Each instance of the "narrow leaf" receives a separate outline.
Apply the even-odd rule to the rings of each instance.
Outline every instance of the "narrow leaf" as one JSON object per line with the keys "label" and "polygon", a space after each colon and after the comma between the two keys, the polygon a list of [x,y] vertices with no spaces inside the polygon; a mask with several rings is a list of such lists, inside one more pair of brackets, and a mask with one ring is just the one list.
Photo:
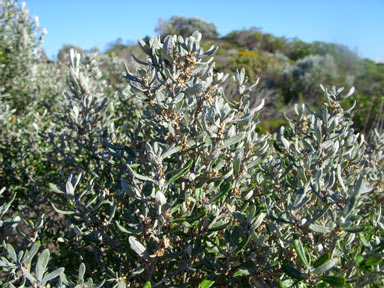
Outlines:
{"label": "narrow leaf", "polygon": [[295,279],[303,280],[306,279],[306,276],[295,268],[295,267],[288,265],[283,265],[282,268],[283,271],[289,276]]}
{"label": "narrow leaf", "polygon": [[251,237],[252,236],[249,236],[245,239],[240,243],[239,243],[234,252],[235,253],[239,253],[248,243]]}
{"label": "narrow leaf", "polygon": [[263,212],[259,214],[256,220],[252,225],[252,229],[254,230],[258,228],[262,223],[267,214]]}
{"label": "narrow leaf", "polygon": [[144,288],[151,288],[152,287],[150,282],[148,281],[141,287]]}
{"label": "narrow leaf", "polygon": [[26,269],[22,266],[21,265],[21,269],[26,278],[32,282],[32,283],[36,282],[36,278]]}
{"label": "narrow leaf", "polygon": [[344,192],[346,192],[346,187],[345,187],[343,179],[342,180],[341,166],[339,163],[337,166],[337,176],[339,183],[341,186]]}
{"label": "narrow leaf", "polygon": [[224,141],[222,148],[225,148],[235,144],[239,142],[244,139],[244,138],[246,135],[246,133],[244,132],[240,133],[239,133],[232,137]]}
{"label": "narrow leaf", "polygon": [[129,243],[132,249],[133,250],[141,257],[143,257],[145,255],[146,249],[134,236],[130,236],[129,239]]}
{"label": "narrow leaf", "polygon": [[201,288],[208,288],[212,286],[215,282],[214,280],[204,279],[199,285],[198,287]]}
{"label": "narrow leaf", "polygon": [[155,182],[152,178],[145,176],[141,175],[137,173],[128,165],[127,166],[129,170],[132,174],[135,177],[141,180],[146,181]]}
{"label": "narrow leaf", "polygon": [[48,249],[45,249],[40,255],[35,268],[35,273],[37,280],[41,281],[44,274],[46,270],[47,265],[49,261],[50,253]]}
{"label": "narrow leaf", "polygon": [[198,220],[207,214],[207,211],[203,211],[198,213],[197,214],[186,217],[182,217],[174,219],[173,222],[181,222],[186,221],[191,224],[197,220]]}
{"label": "narrow leaf", "polygon": [[85,278],[84,277],[86,271],[86,268],[84,263],[81,263],[79,267],[78,278],[79,281],[81,281]]}
{"label": "narrow leaf", "polygon": [[191,159],[184,168],[180,169],[175,175],[170,178],[167,182],[168,185],[171,184],[183,176],[191,169],[193,162],[193,160]]}
{"label": "narrow leaf", "polygon": [[207,50],[204,54],[200,55],[200,57],[207,56],[209,56],[213,54],[218,50],[218,46],[211,46],[208,51]]}
{"label": "narrow leaf", "polygon": [[181,145],[177,145],[179,146],[172,147],[161,155],[161,160],[162,160],[182,150],[183,147]]}
{"label": "narrow leaf", "polygon": [[324,275],[319,277],[320,279],[329,284],[332,286],[337,287],[344,287],[346,283],[346,279],[344,277],[332,276],[331,276]]}
{"label": "narrow leaf", "polygon": [[117,288],[126,288],[127,287],[125,281],[124,280],[120,280],[118,283],[118,284]]}
{"label": "narrow leaf", "polygon": [[370,257],[365,260],[361,262],[359,266],[364,267],[376,266],[377,265],[381,263],[383,259],[378,257],[372,256]]}
{"label": "narrow leaf", "polygon": [[71,182],[69,181],[67,181],[66,184],[66,193],[65,193],[67,197],[69,197],[71,199],[75,198],[74,197],[74,188]]}
{"label": "narrow leaf", "polygon": [[65,194],[65,192],[64,192],[58,188],[55,184],[51,183],[49,183],[49,186],[50,190],[56,193],[61,194]]}
{"label": "narrow leaf", "polygon": [[265,99],[262,99],[261,103],[257,106],[252,109],[251,114],[258,112],[264,107],[265,103]]}
{"label": "narrow leaf", "polygon": [[326,262],[322,265],[318,267],[313,270],[313,273],[318,274],[324,273],[325,272],[329,270],[334,266],[337,264],[338,260],[336,259],[332,259]]}
{"label": "narrow leaf", "polygon": [[311,224],[307,227],[311,230],[318,233],[322,233],[324,234],[332,232],[330,231],[332,230],[327,227],[321,226],[317,224]]}
{"label": "narrow leaf", "polygon": [[76,212],[70,211],[68,211],[62,210],[58,208],[51,202],[51,204],[53,208],[56,212],[60,214],[67,215],[73,214]]}
{"label": "narrow leaf", "polygon": [[292,241],[297,254],[302,263],[308,268],[310,268],[310,266],[308,260],[306,256],[306,253],[304,248],[300,239],[296,239]]}
{"label": "narrow leaf", "polygon": [[122,233],[132,234],[131,232],[124,227],[120,225],[118,221],[116,219],[115,223],[119,231],[124,232]]}
{"label": "narrow leaf", "polygon": [[58,268],[52,272],[45,276],[44,277],[42,281],[45,283],[57,277],[64,272],[65,269],[63,267],[59,267],[61,268]]}
{"label": "narrow leaf", "polygon": [[17,263],[17,256],[15,251],[12,245],[8,243],[7,242],[6,248],[9,255],[14,262]]}
{"label": "narrow leaf", "polygon": [[30,266],[33,258],[36,254],[37,253],[40,246],[40,244],[39,242],[35,242],[32,246],[28,254],[23,260],[23,264]]}
{"label": "narrow leaf", "polygon": [[226,182],[221,188],[220,186],[220,191],[211,201],[211,203],[215,203],[222,199],[223,197],[227,195],[231,188],[232,184],[231,182]]}
{"label": "narrow leaf", "polygon": [[330,253],[327,252],[322,255],[314,262],[313,267],[315,268],[319,267],[325,263],[329,260],[331,256],[330,257]]}

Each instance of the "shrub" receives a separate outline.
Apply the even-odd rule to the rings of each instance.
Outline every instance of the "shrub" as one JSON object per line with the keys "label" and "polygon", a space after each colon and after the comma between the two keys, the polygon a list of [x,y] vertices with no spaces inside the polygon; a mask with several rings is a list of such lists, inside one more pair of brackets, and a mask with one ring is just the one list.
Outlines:
{"label": "shrub", "polygon": [[0,116],[2,127],[0,134],[0,182],[2,187],[7,187],[6,195],[12,194],[9,190],[33,194],[32,192],[39,184],[40,176],[50,170],[46,164],[45,157],[46,143],[40,141],[39,133],[48,127],[50,122],[45,120],[51,116],[57,104],[55,97],[61,92],[63,81],[56,65],[47,61],[40,46],[42,42],[45,30],[39,27],[38,18],[31,18],[25,4],[17,5],[16,1],[6,0],[0,2],[0,105],[1,109]]}
{"label": "shrub", "polygon": [[171,34],[177,34],[186,37],[193,33],[194,31],[198,30],[203,33],[204,37],[213,39],[217,38],[219,34],[217,31],[216,25],[213,23],[208,23],[201,19],[193,17],[189,18],[177,16],[172,16],[169,20],[159,19],[158,24],[155,30],[159,35],[164,36]]}
{"label": "shrub", "polygon": [[[376,287],[383,285],[382,268],[382,253],[384,246],[382,210],[384,136],[375,132],[369,141],[352,129],[350,115],[352,108],[345,110],[340,101],[353,95],[353,88],[345,95],[342,89],[322,89],[327,102],[323,108],[313,112],[308,105],[295,106],[296,115],[275,135],[259,134],[259,115],[265,101],[251,105],[250,93],[256,84],[249,85],[244,69],[235,72],[232,78],[237,88],[236,95],[225,95],[222,86],[229,76],[215,71],[211,56],[218,48],[212,46],[206,53],[200,47],[201,34],[195,31],[189,38],[169,34],[162,43],[158,38],[138,42],[146,56],[145,60],[134,58],[138,65],[135,72],[126,71],[125,75],[130,85],[128,100],[132,108],[124,126],[115,128],[114,123],[119,123],[112,99],[104,100],[108,89],[98,74],[97,64],[71,50],[68,89],[53,129],[62,132],[59,146],[52,135],[52,149],[61,149],[63,162],[52,160],[53,167],[65,178],[64,183],[45,184],[51,191],[46,200],[45,213],[38,220],[32,221],[14,206],[15,202],[29,200],[5,196],[0,210],[3,248],[0,263],[2,284],[46,287],[51,284],[60,287],[279,287],[320,287],[335,286]],[[21,219],[30,224],[30,230],[20,231]],[[12,110],[8,109],[4,119],[12,118]],[[46,229],[54,224],[54,232]]]}
{"label": "shrub", "polygon": [[46,31],[39,27],[38,18],[32,19],[31,18],[24,2],[19,9],[16,5],[16,1],[6,0],[0,2],[0,64],[1,70],[0,74],[1,96],[11,103],[12,108],[17,108],[21,112],[28,108],[28,104],[31,99],[30,95],[34,93],[34,87],[33,83],[38,72],[37,65],[38,61],[41,56],[40,44]]}
{"label": "shrub", "polygon": [[284,102],[288,103],[292,101],[297,101],[298,96],[304,98],[307,103],[319,103],[319,97],[323,96],[316,88],[321,83],[329,82],[330,80],[337,81],[338,77],[338,71],[333,58],[331,55],[327,54],[323,56],[315,55],[310,55],[297,61],[295,66],[290,67],[285,71],[284,80],[282,86],[282,93],[284,98]]}

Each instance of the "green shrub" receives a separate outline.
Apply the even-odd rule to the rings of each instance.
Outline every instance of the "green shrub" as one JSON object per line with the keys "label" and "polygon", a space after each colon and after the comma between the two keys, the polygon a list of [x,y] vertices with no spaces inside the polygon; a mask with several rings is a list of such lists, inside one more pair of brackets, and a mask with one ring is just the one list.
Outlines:
{"label": "green shrub", "polygon": [[[223,86],[229,75],[215,72],[211,56],[218,48],[213,46],[205,52],[200,47],[201,34],[195,31],[189,38],[169,34],[162,43],[158,38],[138,42],[147,57],[139,59],[134,73],[127,66],[125,76],[130,85],[122,101],[103,77],[97,59],[71,51],[67,89],[57,108],[57,118],[38,125],[45,126],[36,149],[47,161],[45,184],[35,196],[45,200],[35,207],[28,196],[10,193],[9,186],[1,189],[0,225],[2,245],[0,263],[0,283],[9,287],[47,287],[52,284],[61,287],[283,287],[379,287],[383,285],[382,262],[384,246],[382,208],[384,183],[383,154],[384,136],[376,132],[367,140],[351,128],[351,108],[344,109],[340,102],[353,94],[353,88],[345,95],[342,89],[322,89],[326,103],[320,110],[312,111],[309,106],[295,106],[296,115],[274,135],[260,135],[259,114],[265,102],[253,104],[250,94],[256,85],[250,85],[244,69],[235,72],[232,78],[237,88],[236,95],[225,95]],[[5,112],[0,120],[6,123],[13,117],[12,107],[5,106]],[[54,183],[49,173],[52,168],[61,180]]]}
{"label": "green shrub", "polygon": [[214,39],[218,37],[219,34],[216,27],[215,23],[208,23],[201,19],[193,17],[189,18],[177,16],[172,16],[169,20],[165,20],[160,18],[158,22],[158,25],[155,30],[159,35],[164,37],[170,34],[177,34],[186,37],[193,33],[194,31],[198,30],[202,32],[206,38]]}
{"label": "green shrub", "polygon": [[58,100],[54,98],[62,91],[64,82],[55,63],[48,63],[40,46],[42,42],[45,30],[39,27],[38,18],[32,19],[25,4],[17,5],[16,1],[6,0],[0,2],[0,111],[0,121],[2,128],[0,134],[0,185],[7,188],[6,194],[13,194],[7,190],[31,193],[39,183],[39,176],[47,174],[50,169],[45,160],[46,143],[40,141],[39,133],[51,124],[46,120],[53,115],[49,112],[56,110]]}
{"label": "green shrub", "polygon": [[17,109],[17,112],[22,112],[28,109],[28,103],[31,101],[35,86],[33,83],[36,79],[38,73],[37,64],[41,55],[40,45],[46,32],[45,30],[39,27],[38,18],[32,19],[31,18],[24,2],[19,9],[16,5],[16,1],[6,0],[0,2],[0,74],[1,96],[11,103],[12,107]]}

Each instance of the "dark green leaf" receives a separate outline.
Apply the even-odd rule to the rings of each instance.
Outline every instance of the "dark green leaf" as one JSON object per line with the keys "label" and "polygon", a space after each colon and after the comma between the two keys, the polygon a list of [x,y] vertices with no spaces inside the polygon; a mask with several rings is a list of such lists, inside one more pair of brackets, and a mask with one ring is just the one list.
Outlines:
{"label": "dark green leaf", "polygon": [[358,233],[364,231],[365,227],[366,226],[360,225],[356,226],[353,226],[344,228],[345,231],[352,233]]}
{"label": "dark green leaf", "polygon": [[207,214],[207,211],[203,211],[193,215],[192,215],[188,217],[183,217],[174,219],[173,222],[181,222],[186,221],[191,224],[197,220],[198,220]]}
{"label": "dark green leaf", "polygon": [[294,247],[299,258],[304,265],[308,268],[310,268],[310,267],[306,254],[305,250],[300,239],[294,239],[293,242]]}
{"label": "dark green leaf", "polygon": [[330,276],[324,275],[319,277],[320,279],[329,284],[332,286],[337,287],[343,287],[346,283],[346,279],[344,277],[334,276]]}
{"label": "dark green leaf", "polygon": [[[126,145],[120,146],[118,146],[111,143],[107,141],[104,141],[104,144],[108,146],[108,148],[111,148],[113,150],[124,150],[125,146]],[[131,78],[130,80],[132,80]]]}
{"label": "dark green leaf", "polygon": [[220,200],[225,196],[227,195],[231,188],[232,184],[231,182],[227,182],[220,186],[220,193],[215,196],[211,201],[211,203],[215,203]]}
{"label": "dark green leaf", "polygon": [[221,220],[221,221],[216,222],[212,225],[209,226],[209,230],[210,232],[222,230],[224,229],[228,226],[229,222],[226,222]]}
{"label": "dark green leaf", "polygon": [[364,257],[360,255],[357,256],[355,261],[357,266],[360,266],[363,261],[364,261]]}
{"label": "dark green leaf", "polygon": [[237,253],[241,251],[248,243],[250,239],[250,236],[249,236],[245,239],[240,243],[239,243],[234,252],[235,253]]}
{"label": "dark green leaf", "polygon": [[316,259],[317,260],[313,263],[313,267],[316,268],[322,265],[329,260],[331,256],[330,257],[330,253],[327,252],[325,253]]}
{"label": "dark green leaf", "polygon": [[366,239],[363,233],[358,233],[358,236],[360,241],[363,246],[370,249],[371,247],[369,243]]}
{"label": "dark green leaf", "polygon": [[118,221],[116,220],[115,222],[116,226],[118,229],[120,231],[124,233],[131,234],[132,234],[136,231],[132,231],[131,229],[131,231],[120,225]]}
{"label": "dark green leaf", "polygon": [[306,196],[305,190],[302,188],[300,188],[297,193],[293,204],[293,209],[297,209],[299,208],[306,203],[309,199],[309,198],[304,196]]}
{"label": "dark green leaf", "polygon": [[281,153],[283,153],[283,152],[276,141],[274,139],[273,141],[273,145],[276,150]]}
{"label": "dark green leaf", "polygon": [[171,184],[183,176],[191,169],[193,162],[192,158],[191,160],[189,160],[186,166],[177,171],[177,173],[170,178],[167,182],[168,185]]}
{"label": "dark green leaf", "polygon": [[383,259],[378,257],[372,256],[370,257],[365,260],[361,262],[359,266],[364,267],[376,266],[377,265],[381,263]]}
{"label": "dark green leaf", "polygon": [[293,266],[287,265],[282,265],[282,268],[285,273],[289,276],[295,279],[304,280],[307,278],[304,274],[300,272],[295,268]]}
{"label": "dark green leaf", "polygon": [[357,204],[358,200],[357,196],[354,195],[349,198],[349,199],[343,210],[343,214],[346,219],[354,210]]}

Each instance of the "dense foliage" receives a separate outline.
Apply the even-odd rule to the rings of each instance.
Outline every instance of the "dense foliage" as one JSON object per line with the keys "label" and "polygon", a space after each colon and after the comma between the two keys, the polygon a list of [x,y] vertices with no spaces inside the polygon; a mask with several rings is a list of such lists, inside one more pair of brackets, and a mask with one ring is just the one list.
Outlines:
{"label": "dense foliage", "polygon": [[[249,78],[255,81],[260,77],[260,83],[257,89],[252,93],[252,97],[267,99],[265,110],[262,116],[263,122],[262,131],[276,131],[281,123],[276,119],[281,119],[286,112],[290,116],[294,115],[293,104],[298,102],[310,104],[319,108],[325,99],[318,88],[320,83],[331,83],[335,85],[349,88],[356,87],[355,97],[358,107],[353,113],[354,129],[367,135],[375,129],[382,131],[384,123],[382,115],[383,105],[382,97],[383,93],[384,66],[368,59],[361,59],[357,53],[342,45],[317,41],[310,44],[295,38],[277,37],[269,33],[263,33],[259,28],[251,28],[238,31],[234,31],[222,37],[212,36],[202,39],[201,46],[206,49],[213,45],[220,47],[215,58],[216,63],[215,72],[232,73],[244,67]],[[213,34],[207,31],[216,31],[216,28],[202,20],[184,18],[175,16],[168,20],[160,20],[156,31],[161,35],[176,34],[187,36],[198,29],[204,36]],[[120,40],[111,44],[106,53],[120,56],[129,61],[132,53],[141,55],[137,45],[128,44],[124,45]],[[224,88],[228,95],[232,95],[235,88],[227,83]],[[177,21],[180,25],[173,24]]]}
{"label": "dense foliage", "polygon": [[[0,283],[5,287],[364,287],[383,287],[384,220],[382,211],[384,186],[384,135],[375,129],[365,136],[353,128],[354,88],[345,93],[343,89],[317,87],[320,81],[328,84],[338,69],[336,56],[313,54],[305,43],[294,44],[291,60],[286,56],[255,51],[243,51],[240,57],[263,57],[265,62],[253,62],[255,69],[236,69],[232,75],[218,71],[212,57],[218,48],[203,49],[202,34],[197,31],[186,37],[174,35],[138,41],[141,52],[127,64],[122,78],[123,60],[112,53],[98,54],[67,47],[70,53],[48,63],[40,49],[41,37],[36,20],[32,22],[26,9],[9,0],[2,0],[0,28],[3,32],[0,60],[4,68],[1,83],[0,186]],[[300,90],[306,95],[314,93],[326,103],[313,109],[314,102],[292,105],[292,113],[274,134],[263,133],[260,116],[268,99],[262,100],[257,90],[257,83],[250,83],[246,72],[274,71],[285,62],[283,85],[286,104],[299,99]],[[370,75],[382,73],[366,62]],[[17,46],[21,38],[30,45]]]}
{"label": "dense foliage", "polygon": [[219,34],[214,23],[208,23],[201,19],[197,18],[189,18],[176,16],[172,16],[169,20],[159,19],[158,25],[155,30],[159,35],[164,36],[172,34],[178,34],[184,37],[190,36],[193,32],[197,30],[204,34],[204,38],[217,38]]}

